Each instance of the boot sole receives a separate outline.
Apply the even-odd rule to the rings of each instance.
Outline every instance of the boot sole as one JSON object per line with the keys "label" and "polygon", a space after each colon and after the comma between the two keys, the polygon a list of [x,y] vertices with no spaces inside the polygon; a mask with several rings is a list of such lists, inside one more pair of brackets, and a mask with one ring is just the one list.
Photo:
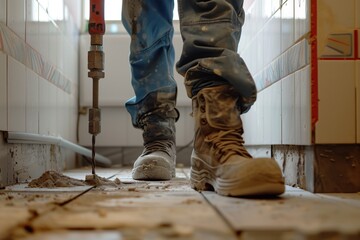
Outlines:
{"label": "boot sole", "polygon": [[175,178],[175,172],[170,170],[167,168],[160,166],[152,166],[140,165],[132,170],[132,178],[136,180],[171,180],[174,176]]}
{"label": "boot sole", "polygon": [[279,177],[279,179],[272,179],[272,183],[267,179],[262,181],[258,179],[256,181],[252,181],[250,185],[248,180],[243,178],[231,179],[223,179],[215,176],[216,168],[212,167],[208,165],[203,161],[197,157],[196,161],[201,161],[204,169],[198,170],[191,168],[190,177],[191,187],[198,191],[214,191],[220,195],[229,196],[276,196],[282,194],[285,190],[285,186],[283,177]]}

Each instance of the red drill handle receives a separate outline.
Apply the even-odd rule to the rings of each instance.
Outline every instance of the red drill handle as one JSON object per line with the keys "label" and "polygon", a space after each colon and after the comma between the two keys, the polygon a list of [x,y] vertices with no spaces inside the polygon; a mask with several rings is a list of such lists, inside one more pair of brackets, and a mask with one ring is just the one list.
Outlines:
{"label": "red drill handle", "polygon": [[104,9],[104,0],[90,0],[90,10],[89,29],[89,34],[93,35],[94,34],[100,35],[104,35],[105,31]]}

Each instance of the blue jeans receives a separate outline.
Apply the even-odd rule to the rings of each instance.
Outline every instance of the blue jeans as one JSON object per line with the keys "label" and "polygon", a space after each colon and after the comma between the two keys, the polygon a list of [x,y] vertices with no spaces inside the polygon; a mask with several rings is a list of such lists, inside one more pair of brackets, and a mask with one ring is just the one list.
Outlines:
{"label": "blue jeans", "polygon": [[[240,96],[239,107],[242,113],[247,111],[255,101],[257,91],[254,81],[243,60],[237,52],[242,26],[244,22],[243,0],[178,0],[181,33],[183,40],[183,48],[181,56],[176,65],[176,69],[184,78],[188,96],[193,97],[203,88],[227,84],[233,86]],[[142,128],[141,119],[146,116],[159,111],[169,117],[177,118],[176,103],[177,87],[173,76],[174,56],[174,49],[172,43],[173,32],[172,19],[174,4],[172,0],[123,0],[122,20],[126,29],[131,36],[130,59],[132,78],[132,85],[136,95],[126,103],[126,107],[132,118],[133,126]],[[165,112],[160,110],[165,108]]]}

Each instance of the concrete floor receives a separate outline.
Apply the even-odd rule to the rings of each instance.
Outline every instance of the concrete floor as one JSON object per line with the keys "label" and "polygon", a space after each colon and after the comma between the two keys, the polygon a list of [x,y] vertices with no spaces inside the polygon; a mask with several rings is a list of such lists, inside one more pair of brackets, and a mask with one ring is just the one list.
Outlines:
{"label": "concrete floor", "polygon": [[[131,177],[131,169],[97,169],[97,174],[103,177],[112,178],[119,178],[123,183],[118,187],[104,187],[100,188],[80,187],[49,189],[29,189],[26,184],[14,185],[0,191],[0,239],[122,239],[232,239],[247,240],[270,239],[283,240],[294,239],[298,240],[307,239],[360,239],[360,194],[313,194],[299,189],[288,187],[286,193],[277,198],[237,198],[223,197],[211,192],[198,193],[189,187],[189,169],[177,168],[177,177],[171,181],[158,181],[154,182],[134,181]],[[90,172],[89,168],[65,172],[65,174],[75,178],[84,179]]]}

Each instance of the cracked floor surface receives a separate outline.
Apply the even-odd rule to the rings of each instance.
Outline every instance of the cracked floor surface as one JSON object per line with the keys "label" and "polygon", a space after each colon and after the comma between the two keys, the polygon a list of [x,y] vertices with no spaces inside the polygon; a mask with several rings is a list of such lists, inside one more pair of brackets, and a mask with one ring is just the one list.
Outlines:
{"label": "cracked floor surface", "polygon": [[[280,240],[295,239],[360,239],[360,194],[314,194],[295,188],[287,187],[286,193],[276,198],[241,198],[223,197],[211,192],[197,192],[189,187],[189,169],[177,168],[177,178],[170,181],[136,181],[131,178],[131,171],[128,167],[118,169],[97,169],[97,175],[111,179],[119,178],[123,184],[117,187],[105,187],[97,188],[86,186],[50,189],[27,188],[25,184],[10,186],[0,192],[0,239],[122,239],[236,239],[241,240],[276,239]],[[67,176],[82,179],[89,173],[90,169],[78,169],[65,172]]]}

